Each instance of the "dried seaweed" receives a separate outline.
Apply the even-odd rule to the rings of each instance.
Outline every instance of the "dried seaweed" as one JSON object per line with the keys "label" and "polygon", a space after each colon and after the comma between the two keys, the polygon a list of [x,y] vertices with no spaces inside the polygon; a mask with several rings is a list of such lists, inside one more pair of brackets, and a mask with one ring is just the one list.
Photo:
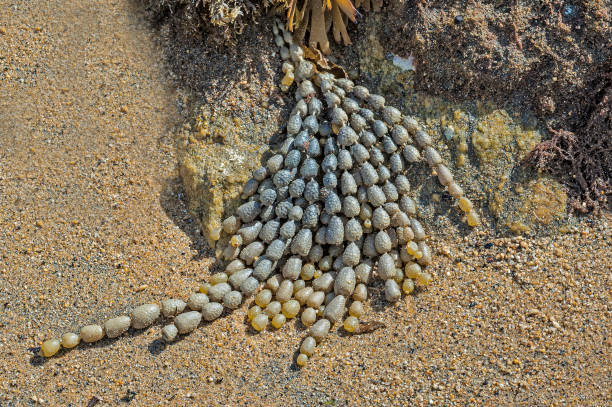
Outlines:
{"label": "dried seaweed", "polygon": [[536,146],[532,152],[528,155],[527,160],[539,170],[546,172],[558,177],[568,186],[570,194],[570,209],[583,213],[591,211],[609,210],[612,203],[612,73],[609,73],[594,98],[595,102],[590,112],[585,126],[579,128],[574,132],[566,130],[550,130],[552,137]]}
{"label": "dried seaweed", "polygon": [[[303,43],[308,32],[308,46],[316,48],[328,55],[331,51],[327,33],[331,30],[336,43],[351,44],[346,24],[349,20],[355,22],[358,15],[357,9],[350,0],[265,0],[261,2],[252,2],[248,0],[141,0],[148,9],[160,20],[171,18],[180,31],[194,35],[206,34],[207,41],[219,44],[232,45],[238,33],[240,34],[249,21],[266,11],[272,14],[281,14],[286,12],[286,22],[288,30],[294,33],[294,37],[297,42]],[[383,0],[359,0],[358,4],[363,5],[365,10],[380,10]]]}
{"label": "dried seaweed", "polygon": [[340,11],[340,8],[337,2],[333,2],[332,7],[331,14],[332,12],[333,32],[334,38],[337,43],[340,43],[342,38],[344,45],[350,45],[351,43],[350,38],[347,31],[345,23],[346,16],[343,16]]}
{"label": "dried seaweed", "polygon": [[386,325],[384,323],[377,321],[364,321],[360,322],[359,327],[352,333],[355,335],[371,333],[381,328],[386,328]]}
{"label": "dried seaweed", "polygon": [[327,35],[328,32],[331,28],[335,41],[347,45],[351,44],[346,25],[348,20],[355,22],[357,15],[357,11],[350,0],[291,0],[288,7],[287,16],[287,28],[294,33],[294,38],[299,42],[303,42],[307,29],[309,33],[308,45],[313,48],[317,48],[327,55],[331,52]]}
{"label": "dried seaweed", "polygon": [[261,15],[264,9],[284,9],[288,6],[285,0],[264,0],[264,2],[252,2],[248,0],[140,0],[147,10],[151,11],[157,21],[171,20],[176,28],[183,33],[195,36],[206,34],[207,41],[216,45],[224,44],[228,45],[233,44],[236,36],[240,34],[249,22],[255,17]]}

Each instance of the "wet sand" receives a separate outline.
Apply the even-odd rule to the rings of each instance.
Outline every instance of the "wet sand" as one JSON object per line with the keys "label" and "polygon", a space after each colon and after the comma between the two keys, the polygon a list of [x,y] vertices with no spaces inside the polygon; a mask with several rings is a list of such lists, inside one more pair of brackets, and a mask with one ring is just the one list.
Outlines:
{"label": "wet sand", "polygon": [[0,329],[0,405],[101,405],[131,404],[206,405],[552,405],[600,406],[611,404],[611,241],[610,216],[584,220],[575,232],[531,239],[494,237],[488,232],[429,237],[435,256],[433,285],[393,305],[386,304],[380,287],[374,290],[364,319],[384,322],[387,327],[366,335],[348,336],[341,329],[333,331],[304,369],[298,370],[293,362],[304,331],[300,323],[291,322],[281,330],[255,334],[244,321],[248,302],[236,311],[166,347],[158,341],[160,326],[79,348],[43,362],[32,351],[44,339],[128,311],[132,305],[173,296],[186,298],[208,274],[211,254],[187,210],[177,172],[172,133],[182,121],[183,98],[171,80],[157,38],[138,6],[129,2],[100,0],[81,5],[76,2],[49,1],[43,4],[21,1],[0,5]]}

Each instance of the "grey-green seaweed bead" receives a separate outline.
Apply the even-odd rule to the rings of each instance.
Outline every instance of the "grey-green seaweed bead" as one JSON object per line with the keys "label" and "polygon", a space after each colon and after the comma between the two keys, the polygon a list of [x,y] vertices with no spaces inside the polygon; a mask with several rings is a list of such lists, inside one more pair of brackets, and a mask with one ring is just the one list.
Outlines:
{"label": "grey-green seaweed bead", "polygon": [[[245,280],[253,274],[253,269],[247,268],[248,269],[243,269],[232,274],[228,279],[229,284],[237,290]],[[260,259],[262,263],[265,261],[268,263],[264,263],[269,267],[271,267],[271,261],[267,259]],[[256,268],[257,270],[257,265]]]}
{"label": "grey-green seaweed bead", "polygon": [[186,306],[185,302],[179,299],[167,299],[162,301],[161,306],[161,312],[163,316],[167,318],[182,313]]}
{"label": "grey-green seaweed bead", "polygon": [[328,319],[332,323],[336,323],[341,321],[346,311],[345,307],[346,303],[346,297],[342,295],[337,295],[327,304],[323,313],[324,318]]}
{"label": "grey-green seaweed bead", "polygon": [[334,285],[334,292],[336,295],[340,295],[348,297],[352,294],[355,288],[356,282],[355,272],[352,267],[343,267],[340,271],[336,277]]}
{"label": "grey-green seaweed bead", "polygon": [[317,344],[315,338],[311,336],[307,336],[303,341],[300,347],[300,352],[308,356],[310,356],[314,353],[316,345]]}
{"label": "grey-green seaweed bead", "polygon": [[355,272],[357,281],[364,284],[368,284],[370,280],[372,269],[371,265],[367,262],[363,262],[361,263],[355,267]]}
{"label": "grey-green seaweed bead", "polygon": [[342,255],[342,261],[344,265],[351,267],[355,266],[359,263],[361,254],[359,248],[355,242],[351,242],[351,243],[347,245]]}
{"label": "grey-green seaweed bead", "polygon": [[209,302],[202,307],[202,316],[205,321],[212,321],[220,317],[223,311],[223,305],[217,302]]}
{"label": "grey-green seaweed bead", "polygon": [[178,334],[178,330],[176,326],[173,324],[169,324],[165,326],[164,326],[161,331],[163,340],[168,343],[172,342],[176,339]]}
{"label": "grey-green seaweed bead", "polygon": [[302,313],[301,318],[301,322],[305,325],[303,326],[309,327],[313,325],[316,321],[317,315],[317,313],[315,309],[311,307],[307,307]]}
{"label": "grey-green seaweed bead", "polygon": [[104,326],[104,330],[108,338],[115,338],[126,332],[129,328],[131,323],[130,317],[125,315],[109,319],[109,320],[105,321]]}
{"label": "grey-green seaweed bead", "polygon": [[313,308],[318,309],[325,300],[325,293],[322,291],[315,291],[310,294],[310,295],[306,301],[306,305]]}
{"label": "grey-green seaweed bead", "polygon": [[403,149],[402,151],[402,155],[403,155],[407,162],[412,163],[418,162],[420,159],[420,154],[417,148],[410,144],[406,144]]}
{"label": "grey-green seaweed bead", "polygon": [[386,252],[379,257],[377,270],[380,278],[384,280],[392,279],[395,275],[396,266],[394,261],[391,255]]}
{"label": "grey-green seaweed bead", "polygon": [[288,279],[284,279],[279,286],[278,290],[276,292],[276,299],[282,303],[287,301],[291,299],[293,295],[293,287],[294,285],[292,281]]}
{"label": "grey-green seaweed bead", "polygon": [[386,253],[390,251],[392,247],[392,242],[387,232],[383,230],[377,233],[374,239],[374,243],[376,248],[376,251],[381,254]]}
{"label": "grey-green seaweed bead", "polygon": [[240,286],[240,290],[243,294],[246,297],[250,296],[255,293],[258,287],[259,283],[259,282],[255,277],[251,276],[246,279]]}
{"label": "grey-green seaweed bead", "polygon": [[319,343],[326,337],[329,331],[331,324],[329,320],[323,318],[314,323],[309,329],[309,335],[311,336]]}
{"label": "grey-green seaweed bead", "polygon": [[423,150],[423,154],[425,158],[425,159],[430,166],[433,167],[438,166],[436,165],[441,164],[442,160],[439,154],[433,147],[429,146],[428,146]]}
{"label": "grey-green seaweed bead", "polygon": [[190,309],[196,311],[201,311],[202,307],[209,302],[209,299],[207,295],[202,293],[195,293],[191,294],[188,300],[187,304]]}
{"label": "grey-green seaweed bead", "polygon": [[214,285],[210,287],[207,294],[210,300],[214,302],[221,302],[223,298],[226,294],[232,290],[231,286],[227,283],[220,283]]}
{"label": "grey-green seaweed bead", "polygon": [[186,334],[196,329],[202,319],[202,314],[197,311],[190,311],[177,315],[174,319],[174,324],[177,329],[179,334]]}
{"label": "grey-green seaweed bead", "polygon": [[143,304],[143,305],[136,307],[133,311],[131,315],[132,321],[132,327],[136,329],[143,329],[148,327],[154,323],[160,315],[160,307],[156,304]]}
{"label": "grey-green seaweed bead", "polygon": [[334,280],[333,276],[329,273],[324,273],[317,278],[313,280],[312,287],[315,291],[322,291],[326,293],[330,292],[333,288]]}
{"label": "grey-green seaweed bead", "polygon": [[453,177],[450,171],[447,167],[442,164],[439,164],[436,168],[438,179],[440,183],[444,186],[448,186],[452,181],[453,183]]}
{"label": "grey-green seaweed bead", "polygon": [[242,302],[242,294],[238,291],[233,290],[224,295],[223,300],[223,305],[228,308],[231,309],[237,309],[240,305]]}
{"label": "grey-green seaweed bead", "polygon": [[387,301],[391,302],[395,302],[401,298],[401,291],[399,286],[395,280],[393,279],[388,279],[385,283],[385,297]]}

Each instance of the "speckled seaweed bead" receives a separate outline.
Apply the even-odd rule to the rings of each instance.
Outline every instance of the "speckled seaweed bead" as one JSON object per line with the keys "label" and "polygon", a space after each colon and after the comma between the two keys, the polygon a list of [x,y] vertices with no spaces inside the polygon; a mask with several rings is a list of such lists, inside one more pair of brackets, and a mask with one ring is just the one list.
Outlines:
{"label": "speckled seaweed bead", "polygon": [[239,307],[242,301],[242,294],[238,291],[231,291],[223,296],[223,305],[228,308],[231,309],[235,309]]}
{"label": "speckled seaweed bead", "polygon": [[202,307],[209,302],[209,299],[207,295],[202,293],[195,293],[191,294],[187,302],[188,307],[192,310],[197,311],[201,311]]}
{"label": "speckled seaweed bead", "polygon": [[341,321],[346,311],[345,307],[346,303],[346,297],[342,295],[336,295],[326,306],[324,311],[323,316],[333,324]]}
{"label": "speckled seaweed bead", "polygon": [[344,239],[344,225],[341,218],[337,216],[332,216],[327,227],[326,232],[326,236],[325,234],[327,244],[334,245],[338,245],[342,243]]}
{"label": "speckled seaweed bead", "polygon": [[202,307],[202,311],[201,313],[204,320],[209,322],[214,320],[220,317],[223,311],[223,305],[217,302],[209,302]]}
{"label": "speckled seaweed bead", "polygon": [[337,295],[341,295],[346,297],[350,297],[354,290],[356,283],[356,278],[355,273],[352,267],[345,267],[340,270],[335,280],[334,287],[334,293]]}
{"label": "speckled seaweed bead", "polygon": [[178,333],[178,331],[177,327],[173,324],[170,324],[163,327],[161,332],[162,334],[162,338],[164,341],[169,343],[174,341],[177,337]]}
{"label": "speckled seaweed bead", "polygon": [[320,343],[328,334],[331,327],[331,322],[327,319],[324,318],[319,320],[312,325],[309,330],[309,335],[315,339],[317,343]]}
{"label": "speckled seaweed bead", "polygon": [[132,327],[136,329],[143,329],[148,327],[154,323],[160,315],[160,307],[156,304],[145,304],[135,308],[132,313],[131,317],[132,321]]}
{"label": "speckled seaweed bead", "polygon": [[176,327],[179,334],[186,334],[195,330],[199,324],[202,318],[202,314],[197,311],[190,311],[177,315],[174,319],[174,324]]}
{"label": "speckled seaweed bead", "polygon": [[187,304],[183,301],[179,299],[167,299],[161,302],[161,312],[163,316],[167,318],[173,316],[180,314],[185,308]]}
{"label": "speckled seaweed bead", "polygon": [[80,336],[82,341],[87,343],[96,342],[104,337],[104,330],[102,326],[95,324],[85,326],[80,329]]}
{"label": "speckled seaweed bead", "polygon": [[128,330],[131,324],[131,320],[129,316],[124,315],[109,319],[109,320],[105,321],[104,326],[104,330],[108,338],[114,338],[118,337],[124,333]]}

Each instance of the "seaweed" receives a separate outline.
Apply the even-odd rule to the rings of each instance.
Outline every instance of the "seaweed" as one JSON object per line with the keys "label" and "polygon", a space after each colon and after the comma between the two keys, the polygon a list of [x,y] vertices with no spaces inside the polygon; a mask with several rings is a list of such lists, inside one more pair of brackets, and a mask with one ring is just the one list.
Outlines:
{"label": "seaweed", "polygon": [[141,0],[144,5],[155,17],[159,22],[170,19],[175,27],[184,33],[194,36],[205,34],[208,41],[217,45],[232,45],[235,39],[254,18],[262,14],[265,9],[276,7],[286,7],[286,0],[267,0],[263,2],[244,0]]}
{"label": "seaweed", "polygon": [[[317,49],[327,56],[331,51],[327,33],[331,30],[335,41],[347,45],[352,44],[347,29],[348,21],[356,22],[358,11],[350,0],[267,0],[252,3],[248,0],[141,0],[147,9],[153,12],[157,20],[173,19],[173,25],[185,33],[196,35],[207,34],[206,39],[216,44],[232,45],[237,35],[241,33],[248,23],[266,12],[270,14],[287,14],[286,26],[294,35],[296,42],[304,43],[307,31],[309,33],[307,45],[312,48]],[[356,4],[366,10],[380,11],[383,0],[357,0]]]}
{"label": "seaweed", "polygon": [[606,75],[605,79],[592,99],[593,103],[584,126],[579,126],[575,132],[563,129],[559,130],[549,129],[552,137],[536,146],[525,160],[541,171],[549,173],[559,178],[569,189],[570,209],[582,213],[592,211],[596,213],[603,209],[609,211],[612,201],[612,71]]}
{"label": "seaweed", "polygon": [[296,41],[302,43],[305,37],[306,32],[309,28],[309,36],[308,45],[312,48],[319,49],[322,53],[327,55],[331,52],[327,33],[331,27],[335,42],[339,43],[343,42],[346,45],[350,45],[351,41],[346,26],[348,19],[355,23],[358,12],[350,0],[291,0],[288,7],[287,16],[287,29],[294,32],[294,37]]}

